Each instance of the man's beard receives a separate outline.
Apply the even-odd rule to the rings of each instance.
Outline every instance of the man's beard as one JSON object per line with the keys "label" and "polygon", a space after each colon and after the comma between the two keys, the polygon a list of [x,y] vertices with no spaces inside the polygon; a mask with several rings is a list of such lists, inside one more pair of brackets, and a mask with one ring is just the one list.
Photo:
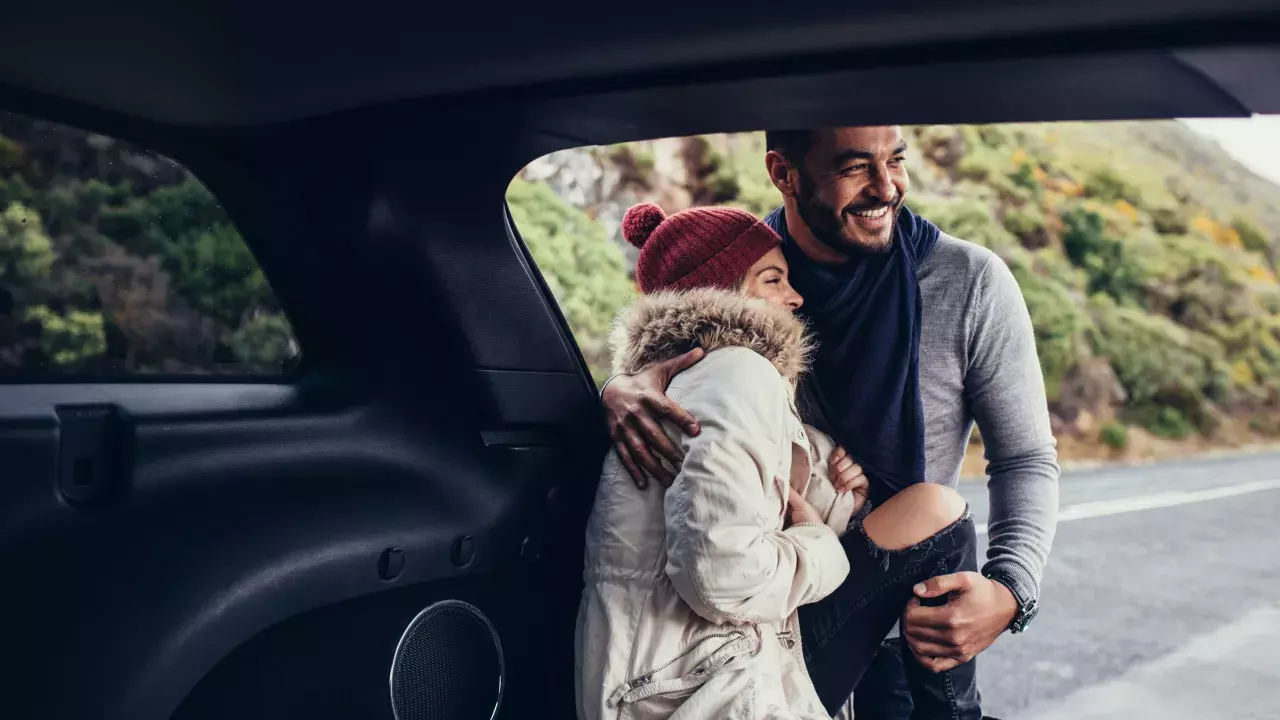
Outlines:
{"label": "man's beard", "polygon": [[869,206],[852,204],[839,211],[817,197],[816,188],[808,179],[802,177],[796,199],[799,215],[819,242],[835,251],[848,255],[867,253],[885,253],[891,249],[898,215],[903,205],[903,199],[900,195],[890,206],[891,220],[882,236],[870,237],[863,235],[854,235],[848,231],[845,221],[847,215],[856,212],[876,209],[885,203],[879,203]]}

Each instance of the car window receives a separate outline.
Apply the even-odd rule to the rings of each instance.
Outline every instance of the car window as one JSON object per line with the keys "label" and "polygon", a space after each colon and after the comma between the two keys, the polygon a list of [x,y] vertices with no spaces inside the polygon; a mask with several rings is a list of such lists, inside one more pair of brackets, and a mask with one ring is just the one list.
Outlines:
{"label": "car window", "polygon": [[[907,208],[951,236],[932,245],[932,274],[948,283],[921,281],[920,393],[929,441],[923,449],[928,480],[956,488],[972,514],[977,542],[973,568],[1015,565],[1037,575],[1039,612],[1024,635],[999,637],[976,664],[984,716],[1042,718],[1144,716],[1215,715],[1212,687],[1265,665],[1277,623],[1277,564],[1269,554],[1280,504],[1280,282],[1280,117],[1225,119],[904,127]],[[765,132],[674,138],[563,150],[530,163],[509,186],[507,198],[518,230],[555,295],[597,381],[608,376],[610,320],[639,296],[635,281],[637,250],[623,238],[621,219],[637,203],[656,203],[667,215],[698,206],[732,206],[763,217],[784,202],[765,170]],[[899,242],[889,229],[901,175],[875,169],[894,182],[840,196],[837,177],[868,172],[867,152],[844,148],[799,181],[796,223],[818,241],[790,255],[820,263],[814,247],[867,248],[869,236]],[[840,298],[876,298],[829,288],[856,275],[809,272],[807,288],[830,292],[826,323],[813,325],[820,345]],[[728,213],[704,213],[695,230],[671,230],[661,247],[707,246],[710,223],[727,223]],[[1276,704],[1277,693],[1254,683],[1229,701],[1263,716]],[[878,670],[863,700],[904,692],[906,683]],[[642,238],[661,218],[649,208],[634,215],[628,232]],[[634,345],[674,324],[665,314],[631,336]],[[818,361],[819,372],[838,372],[847,344]],[[851,461],[864,462],[848,428],[867,414],[842,427]],[[848,396],[818,398],[828,419]],[[631,403],[627,417],[653,412],[647,403]],[[930,316],[952,324],[927,330]],[[1018,294],[1031,317],[1027,329]]]}
{"label": "car window", "polygon": [[300,349],[268,283],[238,231],[209,190],[182,165],[153,151],[110,137],[22,115],[0,112],[0,377],[23,379],[51,376],[77,376],[108,379],[145,375],[281,375],[300,358]]}
{"label": "car window", "polygon": [[[1276,278],[1275,240],[1280,234],[1280,187],[1244,163],[1260,153],[1228,152],[1216,138],[1238,137],[1230,123],[1215,137],[1205,122],[1171,121],[903,127],[911,185],[906,205],[950,234],[993,250],[1016,276],[1031,314],[1049,398],[1063,421],[1116,447],[1127,444],[1125,428],[1140,427],[1158,441],[1182,439],[1220,428],[1222,408],[1262,410],[1280,388],[1280,290]],[[564,150],[531,162],[513,181],[506,196],[517,228],[556,297],[596,380],[608,377],[608,336],[614,314],[639,294],[633,277],[637,251],[623,239],[619,221],[631,205],[655,202],[669,214],[698,205],[732,205],[762,217],[782,202],[764,169],[765,136],[763,132],[675,138]],[[1254,430],[1272,421],[1253,419]]]}

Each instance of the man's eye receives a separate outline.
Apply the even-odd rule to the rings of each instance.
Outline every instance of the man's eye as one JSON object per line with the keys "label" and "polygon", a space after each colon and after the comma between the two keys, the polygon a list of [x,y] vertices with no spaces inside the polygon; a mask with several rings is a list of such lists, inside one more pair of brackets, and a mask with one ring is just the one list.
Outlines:
{"label": "man's eye", "polygon": [[780,284],[782,278],[772,278],[767,280],[766,279],[766,284],[771,284],[775,285]]}
{"label": "man's eye", "polygon": [[896,166],[903,164],[906,160],[905,156],[899,156],[893,158],[889,164]]}
{"label": "man's eye", "polygon": [[863,171],[867,168],[867,164],[854,164],[856,165],[849,166],[845,168],[840,172],[843,174],[849,174],[855,172],[859,172]]}

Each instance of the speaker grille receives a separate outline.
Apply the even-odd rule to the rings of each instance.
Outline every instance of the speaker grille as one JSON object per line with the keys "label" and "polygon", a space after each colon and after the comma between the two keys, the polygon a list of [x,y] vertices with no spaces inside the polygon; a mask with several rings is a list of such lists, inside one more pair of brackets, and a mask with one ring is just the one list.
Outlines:
{"label": "speaker grille", "polygon": [[394,655],[390,679],[390,693],[393,712],[397,720],[491,720],[496,716],[503,692],[504,669],[501,645],[496,631],[485,615],[472,605],[450,599],[431,605],[418,614],[405,630]]}

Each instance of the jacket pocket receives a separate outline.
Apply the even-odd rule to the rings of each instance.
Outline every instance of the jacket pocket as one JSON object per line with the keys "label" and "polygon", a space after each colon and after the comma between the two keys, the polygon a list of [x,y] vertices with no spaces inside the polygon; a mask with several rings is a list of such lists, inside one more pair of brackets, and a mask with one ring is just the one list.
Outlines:
{"label": "jacket pocket", "polygon": [[707,635],[692,643],[672,659],[623,683],[613,690],[606,703],[609,708],[617,708],[623,705],[661,696],[668,699],[680,699],[692,695],[694,691],[732,663],[734,667],[741,666],[744,659],[755,659],[761,646],[759,629],[756,625]]}

